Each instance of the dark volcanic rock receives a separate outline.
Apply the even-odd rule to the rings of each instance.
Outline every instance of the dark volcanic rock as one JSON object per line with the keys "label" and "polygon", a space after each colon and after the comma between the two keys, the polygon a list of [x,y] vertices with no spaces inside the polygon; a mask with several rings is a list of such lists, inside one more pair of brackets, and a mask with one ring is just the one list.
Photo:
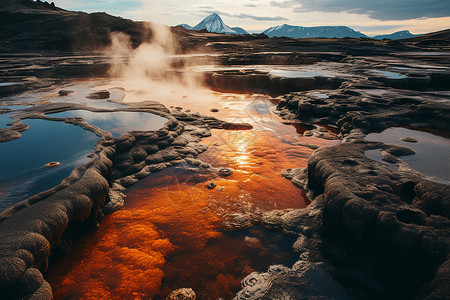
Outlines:
{"label": "dark volcanic rock", "polygon": [[[304,122],[325,124],[335,126],[344,134],[348,134],[352,129],[359,129],[366,133],[373,132],[378,132],[393,126],[415,127],[445,129],[450,121],[450,106],[445,99],[445,94],[433,93],[426,94],[412,90],[404,91],[382,87],[378,81],[356,77],[346,81],[335,91],[327,93],[328,99],[318,99],[313,95],[306,93],[293,93],[282,96],[277,108],[281,115],[286,118],[300,120]],[[365,72],[365,70],[357,66],[362,62],[354,59],[354,72]],[[440,74],[439,76],[450,76],[450,72],[446,71],[437,72],[426,70],[432,74]],[[437,83],[432,81],[426,86],[427,90]],[[449,89],[443,85],[438,89]],[[401,89],[409,89],[407,86]]]}
{"label": "dark volcanic rock", "polygon": [[407,142],[413,143],[417,143],[418,142],[417,139],[416,139],[409,137],[404,137],[406,138],[402,138],[401,140]]}
{"label": "dark volcanic rock", "polygon": [[87,98],[92,99],[108,99],[110,96],[110,92],[106,90],[100,90],[102,91],[97,91],[92,93],[87,96]]}
{"label": "dark volcanic rock", "polygon": [[323,265],[300,260],[291,268],[280,265],[274,265],[270,267],[267,273],[261,273],[253,272],[242,280],[241,284],[243,289],[235,296],[235,300],[268,299],[351,299],[345,290],[336,282],[332,279],[330,274],[326,271]]}
{"label": "dark volcanic rock", "polygon": [[213,182],[208,183],[206,186],[208,189],[214,189],[216,186],[217,185]]}
{"label": "dark volcanic rock", "polygon": [[[310,159],[306,170],[289,170],[282,175],[292,179],[294,183],[310,190],[310,194],[320,197],[323,202],[323,222],[321,226],[322,244],[322,254],[332,261],[346,260],[350,270],[358,266],[377,280],[382,287],[376,292],[379,297],[415,297],[419,292],[419,288],[432,278],[437,268],[440,277],[435,280],[441,284],[428,292],[432,294],[441,294],[449,288],[449,284],[443,284],[443,279],[450,271],[446,264],[450,243],[450,230],[448,216],[450,201],[450,186],[428,181],[411,173],[394,173],[384,164],[369,159],[363,154],[368,149],[392,147],[387,145],[357,139],[333,147],[321,148],[315,151]],[[395,155],[402,155],[402,152],[393,147]],[[350,280],[357,282],[362,279],[354,277]],[[338,272],[348,274],[349,270]],[[432,217],[437,214],[443,217]],[[299,232],[295,228],[291,232]]]}
{"label": "dark volcanic rock", "polygon": [[165,299],[168,300],[195,300],[196,298],[196,293],[190,288],[182,288],[171,292],[167,298]]}
{"label": "dark volcanic rock", "polygon": [[58,92],[59,96],[67,96],[72,93],[73,93],[73,91],[65,90],[61,90]]}

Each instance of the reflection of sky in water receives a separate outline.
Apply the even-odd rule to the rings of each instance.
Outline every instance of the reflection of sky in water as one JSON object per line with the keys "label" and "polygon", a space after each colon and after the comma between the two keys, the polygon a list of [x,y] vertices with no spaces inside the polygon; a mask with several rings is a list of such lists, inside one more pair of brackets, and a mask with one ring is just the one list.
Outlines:
{"label": "reflection of sky in water", "polygon": [[209,66],[202,66],[194,68],[195,69],[201,71],[252,71],[267,72],[272,75],[281,77],[294,78],[310,78],[319,76],[332,77],[335,75],[302,66],[291,66],[259,65],[237,66],[217,66],[211,65]]}
{"label": "reflection of sky in water", "polygon": [[111,112],[99,113],[81,110],[73,110],[64,112],[52,114],[47,116],[62,118],[75,117],[80,117],[90,124],[109,132],[115,137],[119,137],[123,134],[130,131],[146,131],[157,130],[163,127],[168,120],[168,119],[162,117],[151,113],[137,112]]}
{"label": "reflection of sky in water", "polygon": [[0,85],[0,87],[8,86],[12,86],[20,83],[16,82],[1,82]]}
{"label": "reflection of sky in water", "polygon": [[[58,184],[69,175],[73,168],[88,162],[87,155],[93,151],[95,143],[99,139],[96,135],[77,126],[60,122],[33,119],[23,121],[30,126],[29,130],[22,132],[22,138],[10,142],[0,143],[0,211],[12,205],[33,195],[46,190]],[[52,161],[59,161],[61,165],[54,168],[44,168],[45,164]]]}
{"label": "reflection of sky in water", "polygon": [[329,98],[328,94],[324,93],[316,92],[312,93],[311,94],[311,95],[317,98],[322,99],[327,99]]}
{"label": "reflection of sky in water", "polygon": [[377,70],[371,70],[376,73],[378,73],[377,74],[389,79],[402,79],[407,78],[407,76],[402,74],[393,72]]}
{"label": "reflection of sky in water", "polygon": [[4,106],[0,106],[0,109],[4,109],[19,110],[24,109],[29,107],[30,106],[14,105],[2,105]]}
{"label": "reflection of sky in water", "polygon": [[[410,148],[414,150],[417,154],[402,157],[408,164],[412,168],[426,176],[429,179],[446,183],[450,183],[450,172],[448,171],[450,168],[450,140],[430,133],[403,128],[390,128],[380,133],[372,133],[367,136],[367,140],[380,141],[389,144],[394,144]],[[405,142],[400,139],[406,137],[411,137],[417,139],[418,143],[413,143]]]}
{"label": "reflection of sky in water", "polygon": [[0,128],[4,128],[9,127],[5,124],[7,124],[13,121],[14,120],[10,117],[11,115],[10,113],[6,113],[4,114],[0,114]]}
{"label": "reflection of sky in water", "polygon": [[374,149],[376,150],[369,150],[365,151],[365,155],[369,158],[386,164],[391,170],[391,171],[396,172],[398,171],[398,169],[396,165],[392,163],[386,162],[382,160],[381,151],[378,149]]}
{"label": "reflection of sky in water", "polygon": [[308,71],[288,70],[271,70],[269,73],[273,75],[281,77],[294,78],[309,78],[321,76],[331,76],[330,74],[315,72]]}
{"label": "reflection of sky in water", "polygon": [[[121,102],[126,94],[122,89],[113,87],[109,89],[110,95],[110,99],[100,99],[96,100],[86,98],[90,94],[99,90],[97,87],[98,83],[82,81],[76,83],[56,87],[49,93],[48,91],[40,92],[35,91],[22,93],[18,95],[14,95],[10,97],[11,100],[19,102],[27,102],[34,103],[40,101],[49,101],[53,102],[81,104],[96,108],[115,109],[128,107],[116,102]],[[71,93],[66,96],[61,96],[57,93],[61,90],[71,91]]]}
{"label": "reflection of sky in water", "polygon": [[118,109],[127,107],[121,104],[109,101],[107,100],[117,101],[121,102],[124,96],[124,91],[114,88],[109,90],[110,94],[109,99],[88,99],[88,95],[98,90],[82,84],[75,84],[68,86],[64,87],[64,90],[71,91],[73,92],[65,96],[58,96],[51,99],[54,102],[67,102],[86,105],[87,106],[98,108],[113,109]]}
{"label": "reflection of sky in water", "polygon": [[381,96],[389,92],[390,91],[386,89],[382,89],[376,88],[378,89],[360,89],[360,91],[369,95],[374,96]]}

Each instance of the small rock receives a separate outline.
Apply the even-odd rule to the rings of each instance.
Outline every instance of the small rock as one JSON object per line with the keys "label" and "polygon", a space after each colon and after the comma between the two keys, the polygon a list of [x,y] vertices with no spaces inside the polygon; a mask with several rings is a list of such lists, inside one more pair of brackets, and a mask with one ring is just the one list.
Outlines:
{"label": "small rock", "polygon": [[58,92],[59,96],[67,96],[75,91],[63,90],[61,90]]}
{"label": "small rock", "polygon": [[405,137],[401,139],[402,141],[412,143],[417,143],[418,141],[418,140],[411,137]]}
{"label": "small rock", "polygon": [[106,90],[103,90],[99,91],[89,94],[89,96],[87,96],[87,98],[92,99],[97,99],[95,100],[104,99],[108,99],[110,96],[110,92]]}
{"label": "small rock", "polygon": [[190,288],[182,288],[171,292],[167,298],[165,299],[168,300],[195,300],[196,298],[196,293]]}
{"label": "small rock", "polygon": [[208,189],[214,189],[216,186],[217,185],[213,182],[208,183],[206,186]]}
{"label": "small rock", "polygon": [[219,110],[215,108],[214,108],[210,110],[211,112],[216,113],[214,112],[219,112]]}
{"label": "small rock", "polygon": [[212,166],[210,164],[206,163],[201,163],[199,166],[204,169],[210,169]]}
{"label": "small rock", "polygon": [[56,167],[60,165],[60,162],[50,162],[44,165],[46,166],[44,167],[49,168]]}
{"label": "small rock", "polygon": [[138,181],[135,176],[130,175],[122,178],[117,182],[124,187],[126,187],[130,186]]}
{"label": "small rock", "polygon": [[401,156],[407,156],[415,154],[415,151],[409,148],[398,146],[390,146],[389,149],[385,150],[390,154],[398,157]]}
{"label": "small rock", "polygon": [[233,174],[234,170],[230,168],[220,168],[218,172],[219,176],[223,176],[225,177],[229,176]]}
{"label": "small rock", "polygon": [[319,148],[319,146],[307,143],[299,142],[295,142],[297,143],[292,143],[294,144],[292,145],[305,147],[315,150]]}

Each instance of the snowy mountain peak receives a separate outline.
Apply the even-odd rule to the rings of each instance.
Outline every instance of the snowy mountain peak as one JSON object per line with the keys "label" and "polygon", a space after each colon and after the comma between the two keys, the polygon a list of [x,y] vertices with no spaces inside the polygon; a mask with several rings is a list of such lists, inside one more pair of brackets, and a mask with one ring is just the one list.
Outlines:
{"label": "snowy mountain peak", "polygon": [[244,29],[238,28],[232,28],[225,24],[221,18],[217,13],[212,13],[212,14],[208,16],[204,19],[198,24],[191,29],[194,30],[203,30],[205,29],[210,32],[220,33],[231,34],[247,34]]}
{"label": "snowy mountain peak", "polygon": [[310,27],[294,26],[286,24],[282,24],[284,25],[272,27],[262,32],[270,37],[274,37],[276,36],[280,37],[303,38],[337,38],[352,37],[354,38],[365,37],[367,36],[346,26],[324,26]]}

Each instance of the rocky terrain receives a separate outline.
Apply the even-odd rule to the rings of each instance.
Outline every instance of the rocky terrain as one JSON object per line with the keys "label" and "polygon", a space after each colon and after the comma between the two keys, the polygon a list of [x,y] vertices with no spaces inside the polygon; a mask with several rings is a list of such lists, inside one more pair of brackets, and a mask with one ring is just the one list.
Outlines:
{"label": "rocky terrain", "polygon": [[[404,161],[415,152],[408,147],[367,140],[367,134],[395,127],[431,131],[448,138],[450,74],[450,30],[399,41],[377,41],[362,39],[310,39],[268,38],[264,35],[243,37],[191,31],[178,27],[172,30],[180,40],[180,52],[201,51],[214,55],[214,63],[221,67],[204,71],[203,84],[216,91],[229,92],[264,93],[276,97],[276,112],[287,123],[309,127],[302,135],[330,139],[335,137],[314,126],[322,125],[337,133],[342,142],[329,148],[304,143],[297,146],[316,149],[305,168],[294,166],[281,174],[307,193],[312,202],[306,209],[275,210],[251,217],[268,230],[279,231],[296,238],[293,248],[299,259],[293,266],[272,265],[266,272],[253,272],[242,280],[242,287],[235,299],[311,298],[410,299],[447,299],[450,294],[450,264],[449,257],[450,235],[450,185],[427,178]],[[124,203],[125,189],[150,174],[181,163],[192,165],[224,177],[233,173],[230,169],[216,169],[196,157],[208,148],[200,140],[211,135],[211,130],[250,130],[252,126],[244,122],[227,122],[214,117],[166,107],[155,101],[144,101],[119,109],[96,109],[82,104],[49,102],[38,103],[17,112],[13,123],[0,131],[0,143],[19,139],[28,126],[20,121],[28,119],[43,119],[74,124],[95,133],[99,139],[88,163],[78,167],[58,186],[23,201],[0,214],[0,293],[4,299],[52,299],[52,288],[42,275],[57,258],[69,253],[73,241],[97,226],[103,215],[117,211]],[[13,9],[0,11],[2,60],[0,71],[4,85],[0,86],[0,103],[23,92],[49,89],[65,80],[84,77],[108,77],[109,58],[96,52],[85,55],[77,53],[10,54],[30,50],[86,51],[100,49],[109,43],[108,32],[123,31],[133,36],[134,47],[153,36],[147,25],[105,15],[67,12],[49,5],[31,5],[25,1]],[[156,114],[169,120],[158,131],[131,131],[118,138],[80,118],[55,118],[48,114],[80,109],[97,112],[133,111]],[[174,69],[189,65],[202,65],[204,56],[179,56],[172,61]],[[195,291],[182,287],[169,296],[175,299],[179,294],[188,299],[195,299]],[[371,150],[380,150],[381,160],[370,159],[366,153]],[[0,113],[11,113],[10,109],[0,107]],[[36,29],[18,34],[24,27]]]}

